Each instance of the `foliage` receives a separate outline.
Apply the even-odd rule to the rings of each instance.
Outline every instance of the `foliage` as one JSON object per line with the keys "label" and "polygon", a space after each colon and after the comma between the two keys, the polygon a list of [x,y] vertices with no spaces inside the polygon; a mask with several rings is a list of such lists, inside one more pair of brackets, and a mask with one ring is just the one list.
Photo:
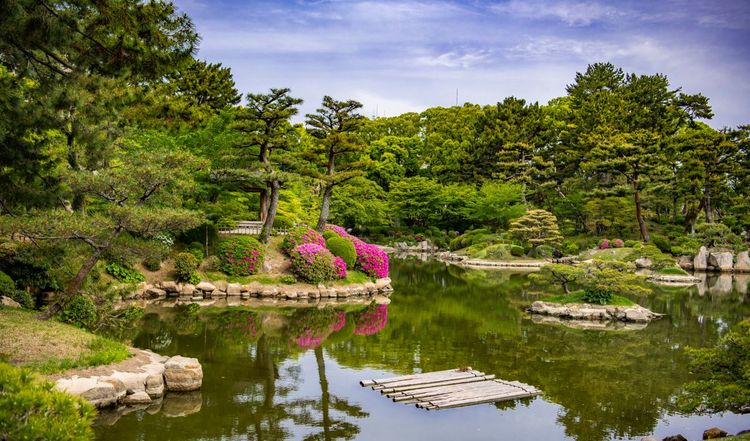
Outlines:
{"label": "foliage", "polygon": [[621,239],[616,239],[612,241],[612,247],[615,248],[623,248],[624,246],[624,241]]}
{"label": "foliage", "polygon": [[491,183],[489,182],[482,185],[476,198],[470,205],[468,209],[470,219],[480,222],[481,224],[504,229],[508,227],[509,223],[513,220],[523,216],[526,211],[523,201],[523,186],[519,184],[497,183]]}
{"label": "foliage", "polygon": [[609,290],[604,289],[600,289],[596,287],[585,288],[582,298],[583,301],[587,303],[604,305],[609,304],[613,297],[613,292]]}
{"label": "foliage", "polygon": [[599,242],[598,247],[600,249],[609,249],[610,247],[610,242],[607,238],[603,239]]}
{"label": "foliage", "polygon": [[33,440],[52,439],[64,441],[82,441],[92,439],[93,435],[91,428],[95,414],[94,407],[81,398],[57,391],[53,387],[53,383],[38,379],[27,370],[14,367],[6,363],[0,362],[0,434],[5,438],[11,440]]}
{"label": "foliage", "polygon": [[204,247],[201,243],[197,242],[191,242],[185,251],[193,255],[196,259],[199,264],[202,262],[205,257],[205,252]]}
{"label": "foliage", "polygon": [[530,275],[530,279],[537,283],[548,284],[555,284],[561,286],[565,293],[570,293],[573,286],[583,290],[590,297],[591,301],[605,299],[609,296],[620,295],[641,295],[650,293],[650,289],[645,286],[645,276],[633,274],[634,266],[629,263],[610,261],[593,260],[592,263],[577,265],[551,264],[543,266],[538,273]]}
{"label": "foliage", "polygon": [[63,309],[60,317],[63,322],[69,323],[80,328],[91,328],[95,323],[97,319],[96,311],[96,307],[93,300],[88,296],[81,294],[72,297]]}
{"label": "foliage", "polygon": [[330,233],[335,235],[325,240],[326,246],[333,255],[342,258],[348,268],[354,268],[357,261],[357,253],[355,247],[351,241],[345,238],[339,236],[332,232]]}
{"label": "foliage", "polygon": [[302,225],[289,230],[283,239],[281,246],[282,252],[289,255],[298,245],[307,244],[316,244],[325,247],[326,242],[322,235],[316,231],[306,226]]}
{"label": "foliage", "polygon": [[186,252],[175,254],[174,260],[175,272],[179,281],[189,281],[195,273],[199,263],[193,254]]}
{"label": "foliage", "polygon": [[563,243],[562,250],[565,256],[574,256],[579,254],[580,253],[580,249],[578,245],[574,242],[570,241],[564,241]]}
{"label": "foliage", "polygon": [[8,275],[1,271],[0,272],[0,295],[9,295],[16,290],[16,285],[14,281]]}
{"label": "foliage", "polygon": [[[582,290],[578,290],[567,294],[544,298],[544,301],[563,304],[570,304],[568,303],[579,304],[585,303],[602,304],[584,298],[587,296],[587,291]],[[615,306],[631,306],[636,304],[628,298],[619,295],[613,294],[611,296],[608,294],[603,295],[609,298],[605,304]]]}
{"label": "foliage", "polygon": [[523,243],[535,247],[541,245],[557,246],[562,242],[562,237],[557,222],[557,218],[551,213],[545,210],[530,210],[525,215],[511,223],[508,232],[514,237]]}
{"label": "foliage", "polygon": [[292,275],[287,275],[283,276],[279,279],[281,283],[286,284],[293,284],[297,283],[297,282],[296,278]]}
{"label": "foliage", "polygon": [[292,270],[296,277],[310,283],[319,283],[325,281],[332,280],[338,276],[339,269],[335,264],[333,254],[324,247],[315,243],[307,243],[296,246],[290,254]]}
{"label": "foliage", "polygon": [[145,258],[142,263],[147,270],[155,272],[160,270],[161,266],[161,259],[157,256],[152,255]]}
{"label": "foliage", "polygon": [[140,282],[145,281],[144,275],[137,270],[132,268],[130,268],[115,262],[111,262],[105,266],[106,272],[119,281],[126,283],[136,283]]}
{"label": "foliage", "polygon": [[570,285],[581,283],[584,277],[584,271],[581,267],[562,264],[549,264],[541,267],[539,272],[530,274],[529,278],[535,282],[543,284],[556,284],[561,286],[565,293],[570,293]]}
{"label": "foliage", "polygon": [[266,253],[266,246],[262,244],[255,238],[244,236],[237,236],[222,241],[219,245],[217,254],[221,260],[220,269],[228,275],[242,276],[256,274],[262,269]]}
{"label": "foliage", "polygon": [[35,301],[31,293],[27,291],[23,290],[15,290],[5,294],[9,297],[20,304],[24,308],[29,309],[33,309],[35,306]]}
{"label": "foliage", "polygon": [[538,258],[546,259],[551,258],[552,258],[554,253],[554,249],[552,246],[546,245],[538,245],[534,250],[534,255]]}
{"label": "foliage", "polygon": [[336,267],[336,272],[337,278],[342,279],[346,278],[347,274],[347,265],[345,261],[340,256],[335,256],[333,262],[335,269]]}
{"label": "foliage", "polygon": [[524,251],[523,247],[516,245],[510,245],[510,252],[512,256],[516,257],[520,257],[524,255]]}
{"label": "foliage", "polygon": [[741,240],[726,225],[718,223],[703,223],[696,226],[696,238],[705,246],[710,248],[714,247],[725,248],[733,248],[741,242]]}
{"label": "foliage", "polygon": [[659,274],[668,275],[681,275],[686,276],[690,274],[686,272],[686,271],[678,267],[668,267],[660,269],[656,272]]}
{"label": "foliage", "polygon": [[625,259],[626,261],[633,262],[639,258],[644,258],[652,260],[652,268],[657,269],[661,269],[674,266],[675,262],[674,258],[662,252],[655,245],[645,245],[639,248],[634,248]]}
{"label": "foliage", "polygon": [[685,412],[709,412],[713,413],[728,411],[738,412],[740,408],[750,403],[750,325],[750,321],[744,320],[738,324],[720,339],[716,346],[712,348],[690,348],[686,351],[690,358],[689,368],[696,380],[686,385],[684,390],[678,397],[677,403]]}
{"label": "foliage", "polygon": [[369,244],[350,234],[343,228],[337,225],[327,224],[325,228],[336,233],[341,237],[350,240],[354,245],[357,255],[356,268],[360,270],[369,276],[381,278],[388,277],[389,271],[389,259],[387,254],[379,247],[373,244]]}

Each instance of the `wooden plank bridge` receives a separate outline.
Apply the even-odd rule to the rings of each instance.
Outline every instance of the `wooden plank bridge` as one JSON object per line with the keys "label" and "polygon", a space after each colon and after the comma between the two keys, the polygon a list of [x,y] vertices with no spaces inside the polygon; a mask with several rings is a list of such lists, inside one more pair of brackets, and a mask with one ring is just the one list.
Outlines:
{"label": "wooden plank bridge", "polygon": [[[247,235],[260,235],[264,223],[260,221],[240,221],[235,224],[223,224],[219,225],[219,233],[222,234]],[[272,235],[284,235],[287,233],[287,229],[272,228]]]}
{"label": "wooden plank bridge", "polygon": [[430,410],[436,410],[481,404],[535,396],[542,392],[532,386],[516,381],[508,381],[496,379],[494,375],[488,375],[482,372],[474,370],[469,367],[381,379],[363,380],[359,383],[364,387],[369,387],[380,392],[393,400],[405,404],[414,404],[419,408]]}

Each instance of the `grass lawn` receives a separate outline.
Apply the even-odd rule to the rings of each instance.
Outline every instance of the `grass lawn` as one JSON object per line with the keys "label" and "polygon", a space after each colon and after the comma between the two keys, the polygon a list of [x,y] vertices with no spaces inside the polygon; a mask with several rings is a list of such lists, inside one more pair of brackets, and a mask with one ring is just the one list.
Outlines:
{"label": "grass lawn", "polygon": [[606,261],[624,261],[627,256],[633,251],[633,248],[627,247],[621,248],[614,248],[599,250],[590,250],[585,252],[580,256],[581,260],[596,259]]}
{"label": "grass lawn", "polygon": [[27,367],[42,373],[54,373],[73,368],[96,366],[122,361],[131,355],[125,345],[93,334],[73,326],[52,320],[43,321],[36,319],[37,311],[28,311],[15,308],[0,308],[0,359],[16,365]]}
{"label": "grass lawn", "polygon": [[666,268],[660,269],[656,271],[657,274],[666,275],[689,275],[687,272],[682,269],[678,267],[670,267]]}
{"label": "grass lawn", "polygon": [[[580,304],[587,303],[583,300],[584,292],[583,290],[579,290],[570,293],[542,299],[544,301],[561,304],[576,303]],[[632,306],[636,304],[627,298],[615,294],[607,305],[620,306]]]}

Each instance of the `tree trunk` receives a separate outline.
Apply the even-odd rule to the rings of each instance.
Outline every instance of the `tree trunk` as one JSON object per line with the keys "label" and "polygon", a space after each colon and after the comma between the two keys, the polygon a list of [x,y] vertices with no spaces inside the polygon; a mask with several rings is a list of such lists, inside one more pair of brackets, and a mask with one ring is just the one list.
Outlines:
{"label": "tree trunk", "polygon": [[327,184],[324,191],[323,196],[320,215],[316,228],[317,231],[322,233],[324,229],[328,219],[330,210],[330,203],[332,194],[333,186],[332,184]]}
{"label": "tree trunk", "polygon": [[640,236],[641,240],[645,242],[649,242],[650,238],[647,226],[643,218],[642,211],[642,207],[640,195],[640,191],[637,188],[637,183],[633,183],[634,191],[634,199],[636,210],[636,215],[639,227]]}
{"label": "tree trunk", "polygon": [[267,214],[264,223],[260,236],[261,243],[267,244],[269,241],[276,215],[278,206],[280,189],[280,185],[279,181],[275,180],[270,182],[271,191]]}
{"label": "tree trunk", "polygon": [[706,218],[706,223],[713,223],[713,216],[711,202],[711,196],[710,189],[706,186],[704,189],[704,202],[703,206]]}
{"label": "tree trunk", "polygon": [[260,189],[259,194],[259,222],[265,222],[268,209],[268,193],[267,189]]}
{"label": "tree trunk", "polygon": [[66,288],[45,311],[44,311],[37,317],[43,320],[49,319],[62,310],[66,303],[76,294],[77,294],[86,278],[98,261],[105,250],[102,248],[97,248],[87,261],[82,265],[74,279],[70,282]]}
{"label": "tree trunk", "polygon": [[329,408],[330,404],[330,400],[328,388],[328,384],[325,371],[325,365],[322,348],[319,346],[314,349],[318,370],[321,389],[322,424],[323,428],[323,439],[327,441],[331,439],[331,432],[330,434],[331,422]]}

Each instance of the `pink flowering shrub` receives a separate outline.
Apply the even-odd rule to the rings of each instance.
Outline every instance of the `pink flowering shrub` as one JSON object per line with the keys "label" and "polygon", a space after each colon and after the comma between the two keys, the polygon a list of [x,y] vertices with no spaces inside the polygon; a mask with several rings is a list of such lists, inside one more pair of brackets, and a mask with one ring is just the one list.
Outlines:
{"label": "pink flowering shrub", "polygon": [[612,241],[612,246],[615,248],[622,248],[624,245],[624,241],[620,239],[616,239]]}
{"label": "pink flowering shrub", "polygon": [[360,313],[355,320],[355,328],[354,333],[357,335],[372,335],[384,328],[387,322],[387,305],[384,304],[376,306],[372,305]]}
{"label": "pink flowering shrub", "polygon": [[238,236],[222,241],[219,245],[217,254],[220,260],[219,269],[229,275],[242,276],[256,274],[262,268],[266,252],[266,247],[254,238],[245,236]]}
{"label": "pink flowering shrub", "polygon": [[356,268],[370,276],[381,278],[388,277],[389,273],[389,259],[387,254],[379,247],[373,244],[369,244],[350,234],[343,228],[339,226],[328,224],[325,229],[334,232],[343,238],[349,239],[353,244],[355,248],[357,256]]}
{"label": "pink flowering shrub", "polygon": [[297,278],[310,283],[317,283],[336,278],[339,272],[334,262],[334,256],[325,247],[315,243],[309,243],[296,246],[290,253],[293,272]]}
{"label": "pink flowering shrub", "polygon": [[337,272],[337,276],[340,280],[341,279],[345,278],[347,274],[347,265],[346,263],[341,257],[335,256],[333,262]]}
{"label": "pink flowering shrub", "polygon": [[603,250],[604,249],[609,249],[610,247],[610,241],[606,238],[599,242],[598,248]]}
{"label": "pink flowering shrub", "polygon": [[316,231],[306,226],[299,226],[292,229],[285,235],[281,245],[281,250],[286,254],[290,254],[298,245],[307,244],[316,244],[325,247],[325,239]]}

